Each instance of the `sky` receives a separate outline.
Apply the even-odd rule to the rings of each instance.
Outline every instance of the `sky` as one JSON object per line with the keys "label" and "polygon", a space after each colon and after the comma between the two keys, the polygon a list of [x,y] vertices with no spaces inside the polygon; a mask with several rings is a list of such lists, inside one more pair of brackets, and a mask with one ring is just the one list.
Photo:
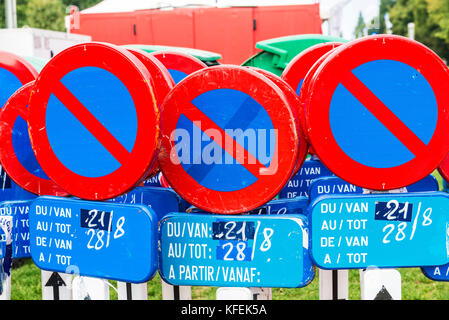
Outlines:
{"label": "sky", "polygon": [[[380,0],[350,0],[344,8],[342,14],[342,29],[343,37],[349,40],[354,38],[354,30],[356,26],[359,14],[361,11],[365,21],[365,22],[369,22],[373,18],[378,15],[379,6]],[[320,0],[320,4],[323,6],[332,6],[340,2],[342,0]],[[324,34],[326,30],[323,29]]]}

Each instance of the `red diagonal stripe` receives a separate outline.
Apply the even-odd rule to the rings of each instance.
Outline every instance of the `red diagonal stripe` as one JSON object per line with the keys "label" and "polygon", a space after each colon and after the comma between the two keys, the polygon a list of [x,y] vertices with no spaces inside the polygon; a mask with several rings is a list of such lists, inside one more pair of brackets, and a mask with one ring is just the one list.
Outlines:
{"label": "red diagonal stripe", "polygon": [[[214,129],[220,132],[222,139],[218,139],[217,137],[211,137],[211,139],[227,152],[238,162],[242,165],[250,172],[256,177],[260,177],[263,172],[267,170],[266,166],[262,164],[259,160],[250,153],[242,146],[238,143],[219,126],[206,115],[202,112],[195,106],[192,104],[193,108],[189,109],[188,114],[183,114],[193,123],[201,122],[201,129],[204,133],[204,131],[210,129]],[[225,141],[232,141],[232,146],[228,145],[230,144]]]}
{"label": "red diagonal stripe", "polygon": [[92,115],[88,109],[60,82],[57,82],[54,86],[53,93],[60,101],[81,123],[111,154],[116,160],[122,164],[130,157],[130,154],[126,148],[110,133],[96,117]]}
{"label": "red diagonal stripe", "polygon": [[29,113],[28,108],[27,106],[19,106],[21,107],[17,107],[17,109],[16,109],[18,113],[18,114],[21,118],[27,122],[28,122],[28,117]]}
{"label": "red diagonal stripe", "polygon": [[411,129],[404,124],[392,111],[351,72],[349,72],[343,80],[341,84],[381,122],[405,147],[416,156],[417,156],[425,152],[426,146],[419,137],[416,136]]}

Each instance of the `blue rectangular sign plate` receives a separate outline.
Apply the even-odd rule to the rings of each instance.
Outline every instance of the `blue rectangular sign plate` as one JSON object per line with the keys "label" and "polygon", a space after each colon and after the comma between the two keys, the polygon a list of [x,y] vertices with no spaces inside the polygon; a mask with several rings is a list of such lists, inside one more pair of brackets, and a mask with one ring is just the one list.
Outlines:
{"label": "blue rectangular sign plate", "polygon": [[150,187],[137,187],[129,192],[121,196],[108,200],[108,201],[117,203],[132,204],[140,204],[148,206],[153,209],[156,214],[159,222],[162,217],[171,212],[177,212],[180,210],[179,203],[179,199],[177,195],[173,190],[168,188]]}
{"label": "blue rectangular sign plate", "polygon": [[307,210],[309,202],[309,199],[305,197],[298,197],[291,199],[278,199],[267,202],[267,203],[259,208],[252,210],[247,214],[270,215],[298,214],[303,214],[303,215],[307,214]]}
{"label": "blue rectangular sign plate", "polygon": [[364,195],[337,195],[318,198],[309,208],[309,218],[311,222],[311,256],[318,267],[325,269],[339,269],[377,267],[413,267],[439,265],[449,262],[448,256],[449,250],[449,214],[447,210],[449,203],[449,196],[445,193],[439,192],[423,193],[384,194]]}
{"label": "blue rectangular sign plate", "polygon": [[41,269],[59,272],[76,273],[81,275],[137,283],[148,281],[155,273],[157,269],[157,219],[153,210],[143,205],[115,204],[108,202],[99,202],[51,197],[39,197],[31,203],[29,216],[31,253],[34,263]]}
{"label": "blue rectangular sign plate", "polygon": [[[267,202],[266,204],[260,207],[245,213],[242,213],[242,215],[273,215],[296,214],[300,214],[304,215],[307,214],[307,210],[309,203],[309,199],[305,197],[297,197],[290,199],[278,199]],[[191,207],[188,211],[190,213],[198,213],[211,214],[210,212],[206,212],[200,209],[195,207]]]}
{"label": "blue rectangular sign plate", "polygon": [[160,273],[165,282],[176,285],[267,287],[303,287],[310,283],[314,276],[314,269],[308,254],[308,230],[306,217],[301,215],[272,216],[232,216],[178,213],[168,215],[161,221],[160,230],[161,245],[160,252]]}
{"label": "blue rectangular sign plate", "polygon": [[324,165],[320,160],[316,159],[308,159],[304,161],[304,162],[298,173],[294,177],[290,179],[284,187],[279,194],[279,198],[309,197],[309,188],[312,180],[322,177],[329,176],[333,176],[333,173],[328,169]]}
{"label": "blue rectangular sign plate", "polygon": [[[319,196],[331,194],[362,194],[364,190],[360,187],[351,184],[337,177],[320,177],[312,181],[310,185],[309,194],[311,201],[315,200]],[[437,179],[433,175],[429,175],[421,180],[411,185],[406,187],[406,192],[423,192],[438,191],[439,187]]]}
{"label": "blue rectangular sign plate", "polygon": [[5,201],[0,203],[0,216],[13,216],[12,242],[12,258],[27,258],[31,257],[29,237],[29,209],[31,201]]}
{"label": "blue rectangular sign plate", "polygon": [[421,269],[424,275],[428,278],[434,281],[445,281],[445,282],[449,281],[449,263],[441,266],[430,266],[422,267]]}

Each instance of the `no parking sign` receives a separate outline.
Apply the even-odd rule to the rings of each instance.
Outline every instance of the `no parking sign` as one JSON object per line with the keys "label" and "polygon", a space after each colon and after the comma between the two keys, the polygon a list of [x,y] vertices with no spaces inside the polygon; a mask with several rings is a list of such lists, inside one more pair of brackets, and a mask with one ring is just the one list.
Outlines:
{"label": "no parking sign", "polygon": [[171,76],[176,84],[190,74],[194,72],[207,67],[205,63],[198,59],[192,56],[185,54],[177,52],[163,51],[155,51],[157,52],[150,53],[159,60],[168,70]]}
{"label": "no parking sign", "polygon": [[[157,58],[150,54],[142,50],[137,49],[133,48],[128,48],[127,50],[137,57],[144,65],[151,74],[151,84],[154,89],[154,93],[158,109],[162,103],[166,96],[174,86],[175,84],[168,70],[164,66]],[[155,175],[159,172],[159,165],[157,161],[155,161],[152,166],[149,172],[149,177],[153,177]]]}
{"label": "no parking sign", "polygon": [[[307,74],[318,60],[324,55],[342,44],[343,43],[331,42],[324,43],[320,43],[308,48],[296,56],[289,63],[283,72],[281,78],[291,86],[299,97],[304,81]],[[299,103],[298,115],[302,128],[307,131],[304,112],[304,104]],[[313,150],[308,150],[312,153],[313,153]]]}
{"label": "no parking sign", "polygon": [[398,188],[414,183],[432,172],[441,162],[449,150],[448,130],[449,112],[449,71],[441,59],[427,47],[404,37],[385,35],[378,35],[357,40],[348,45],[343,45],[333,51],[321,64],[312,76],[310,87],[311,96],[308,101],[306,116],[310,141],[317,155],[331,171],[346,181],[365,188],[383,190]]}
{"label": "no parking sign", "polygon": [[162,144],[159,160],[163,174],[175,191],[188,202],[204,210],[217,213],[240,213],[252,210],[272,199],[288,180],[297,161],[298,147],[298,140],[294,116],[282,91],[272,82],[258,73],[247,68],[234,66],[216,66],[199,71],[189,76],[178,84],[167,97],[162,108]]}
{"label": "no parking sign", "polygon": [[7,52],[2,51],[0,54],[0,82],[1,86],[0,91],[0,109],[4,105],[11,95],[19,88],[23,85],[33,80],[37,77],[38,73],[34,67],[28,62],[24,59],[14,54]]}
{"label": "no parking sign", "polygon": [[60,187],[71,194],[84,199],[97,200],[111,198],[124,193],[138,184],[146,178],[154,161],[159,135],[158,112],[150,82],[150,74],[140,61],[125,49],[101,43],[89,43],[74,46],[62,52],[53,58],[41,72],[36,81],[29,105],[30,112],[29,129],[32,145],[38,160],[46,174]]}
{"label": "no parking sign", "polygon": [[69,195],[46,176],[36,159],[32,150],[28,132],[28,120],[29,116],[28,103],[29,98],[34,85],[34,80],[19,89],[8,100],[4,106],[0,115],[0,161],[4,170],[8,173],[9,177],[21,187],[30,192],[40,195],[47,195],[65,196]]}
{"label": "no parking sign", "polygon": [[298,147],[298,158],[293,174],[293,176],[297,174],[303,164],[305,159],[307,155],[308,145],[306,141],[304,132],[299,119],[300,115],[300,108],[299,110],[300,103],[299,99],[291,87],[284,81],[279,77],[268,71],[262,69],[256,68],[252,69],[264,75],[282,90],[288,101],[294,115],[296,122],[299,146]]}

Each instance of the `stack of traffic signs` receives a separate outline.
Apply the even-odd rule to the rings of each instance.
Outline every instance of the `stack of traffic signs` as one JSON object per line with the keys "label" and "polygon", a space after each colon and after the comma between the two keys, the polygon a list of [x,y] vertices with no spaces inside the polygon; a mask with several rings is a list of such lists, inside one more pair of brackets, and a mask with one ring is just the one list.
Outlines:
{"label": "stack of traffic signs", "polygon": [[[280,78],[262,69],[229,65],[208,66],[193,57],[171,52],[150,53],[103,43],[87,43],[68,48],[50,60],[40,73],[29,71],[29,77],[5,94],[5,104],[0,113],[1,128],[0,163],[18,185],[36,195],[57,196],[40,198],[31,203],[32,257],[43,268],[63,271],[71,264],[67,251],[76,258],[87,250],[98,250],[98,264],[78,260],[81,274],[135,282],[148,280],[155,272],[157,245],[157,221],[161,221],[161,260],[163,279],[172,284],[232,285],[227,276],[240,274],[233,284],[252,286],[305,286],[313,279],[314,271],[308,252],[317,266],[333,269],[365,267],[367,262],[381,266],[421,266],[444,262],[441,241],[447,234],[446,219],[432,215],[445,201],[441,194],[361,195],[360,189],[385,191],[409,186],[428,177],[438,166],[444,177],[445,168],[442,162],[449,150],[449,141],[445,137],[449,130],[448,69],[439,57],[425,46],[406,38],[388,35],[377,35],[345,43],[327,43],[314,46],[295,57]],[[344,183],[355,186],[348,199],[328,192],[310,203],[308,216],[297,213],[305,211],[304,204],[290,207],[284,199],[286,217],[231,216],[271,208],[276,196],[297,195],[298,177],[307,177],[307,197],[312,180],[322,175],[335,175],[333,184]],[[408,245],[414,245],[429,233],[435,234],[435,251],[428,259],[380,260],[372,246],[378,241],[388,245],[395,239],[392,255]],[[132,207],[144,217],[140,221],[127,211],[133,203],[147,203],[144,197],[152,197],[136,187],[158,174],[158,183],[171,188],[161,199],[153,208]],[[128,277],[122,270],[102,268],[100,260],[110,261],[116,252],[125,248],[131,251],[127,264],[144,263],[138,271]],[[162,216],[180,207],[173,192],[203,213]],[[136,240],[130,234],[131,225],[135,232],[146,232],[151,248],[127,245]],[[192,279],[194,259],[202,259],[205,267],[202,280]],[[270,273],[269,266],[289,274],[293,267],[299,274],[291,282]],[[126,206],[102,201],[127,195],[142,197],[141,202],[124,200]],[[290,251],[278,245],[290,241],[281,237],[285,233],[300,235]],[[174,240],[190,250],[189,254],[181,254]],[[147,251],[146,262],[138,259],[140,250]],[[83,239],[72,249],[71,236]],[[56,243],[51,251],[44,243],[44,239]],[[367,250],[359,252],[352,251],[356,243]],[[3,75],[12,84],[15,80],[5,70]],[[339,233],[329,233],[340,221]],[[314,159],[305,160],[307,152],[314,154]],[[57,231],[47,231],[44,226],[53,226]],[[171,203],[168,212],[161,202]],[[76,225],[80,229],[75,231],[65,226]],[[81,200],[59,198],[70,195]]]}

